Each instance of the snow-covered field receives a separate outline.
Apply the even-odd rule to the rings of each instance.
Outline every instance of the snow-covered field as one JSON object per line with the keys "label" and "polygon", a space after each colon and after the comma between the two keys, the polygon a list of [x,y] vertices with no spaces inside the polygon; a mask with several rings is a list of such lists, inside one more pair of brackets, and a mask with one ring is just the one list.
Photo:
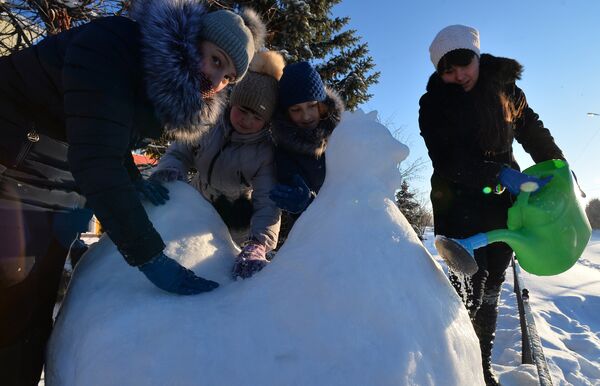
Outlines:
{"label": "snow-covered field", "polygon": [[[531,275],[521,270],[524,285],[529,291],[531,305],[552,380],[554,386],[572,385],[577,386],[600,385],[600,230],[595,230],[589,243],[582,256],[573,268],[562,274],[550,277],[542,277]],[[538,385],[537,371],[534,365],[521,365],[521,335],[517,302],[514,290],[514,279],[512,267],[508,267],[506,280],[502,290],[496,342],[493,352],[494,368],[499,375],[502,386],[531,386]],[[424,244],[443,267],[443,261],[437,254],[433,245],[433,234],[428,232]]]}

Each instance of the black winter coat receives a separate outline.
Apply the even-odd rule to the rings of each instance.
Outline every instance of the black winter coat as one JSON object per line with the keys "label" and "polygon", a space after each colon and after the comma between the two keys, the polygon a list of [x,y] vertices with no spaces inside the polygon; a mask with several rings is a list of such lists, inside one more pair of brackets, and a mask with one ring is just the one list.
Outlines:
{"label": "black winter coat", "polygon": [[333,131],[340,121],[344,109],[344,105],[339,95],[331,89],[326,88],[327,97],[324,102],[328,109],[328,115],[321,120],[317,128],[311,132],[305,129],[296,126],[289,120],[284,112],[278,112],[273,120],[272,134],[276,145],[275,152],[275,163],[278,183],[292,185],[293,175],[299,174],[313,193],[318,193],[325,179],[326,171],[325,152],[328,140]]}
{"label": "black winter coat", "polygon": [[[420,98],[419,122],[421,133],[425,141],[433,166],[431,199],[434,215],[435,233],[458,238],[463,238],[477,233],[506,227],[507,211],[513,200],[507,189],[502,195],[482,193],[485,186],[494,188],[499,182],[498,178],[501,168],[507,166],[520,170],[513,154],[512,139],[516,139],[531,156],[536,163],[550,159],[565,159],[562,153],[536,113],[526,104],[520,118],[509,124],[513,137],[506,144],[504,149],[491,154],[482,150],[478,141],[480,126],[479,119],[473,104],[472,94],[463,90],[459,85],[444,83],[438,74],[434,73],[429,80],[426,93]],[[522,71],[521,65],[514,60],[483,54],[480,59],[480,79],[486,77],[504,85],[506,94],[515,101],[525,100],[525,94],[515,84]]]}
{"label": "black winter coat", "polygon": [[140,145],[145,138],[157,138],[165,131],[176,138],[193,141],[216,120],[223,106],[219,96],[207,102],[200,99],[198,72],[200,58],[194,43],[198,41],[199,20],[205,11],[202,5],[182,2],[154,1],[144,2],[144,9],[131,12],[137,21],[122,17],[109,17],[95,20],[85,25],[45,39],[36,45],[7,57],[0,58],[0,130],[1,134],[0,163],[11,169],[19,170],[22,151],[32,134],[37,132],[68,144],[68,166],[74,177],[78,190],[87,198],[87,206],[93,210],[108,234],[129,263],[133,265],[142,264],[163,250],[164,243],[148,218],[132,182],[142,177],[133,162],[131,151]]}

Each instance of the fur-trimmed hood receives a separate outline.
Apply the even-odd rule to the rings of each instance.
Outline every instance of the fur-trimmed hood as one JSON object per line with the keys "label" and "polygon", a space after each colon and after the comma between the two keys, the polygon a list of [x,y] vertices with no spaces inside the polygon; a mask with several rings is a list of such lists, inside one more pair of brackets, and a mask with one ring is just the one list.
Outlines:
{"label": "fur-trimmed hood", "polygon": [[327,97],[323,103],[327,106],[328,110],[327,116],[320,121],[316,129],[309,131],[294,125],[283,111],[278,111],[272,122],[272,134],[275,144],[289,151],[304,154],[311,155],[317,158],[321,156],[325,151],[330,136],[335,128],[340,122],[342,113],[345,109],[344,103],[338,93],[327,87],[325,88]]}
{"label": "fur-trimmed hood", "polygon": [[225,92],[217,93],[211,100],[202,100],[200,92],[200,57],[198,48],[200,21],[207,11],[201,3],[193,0],[137,0],[133,5],[130,15],[140,26],[144,74],[147,96],[154,106],[157,117],[163,125],[168,136],[191,143],[196,141],[205,131],[217,121],[223,108]]}
{"label": "fur-trimmed hood", "polygon": [[[520,63],[513,59],[501,57],[496,57],[489,54],[482,54],[480,58],[480,80],[487,80],[502,84],[508,84],[513,83],[520,79],[523,71],[523,67]],[[438,73],[434,72],[430,77],[427,86],[427,91],[430,92],[444,87],[455,88],[462,90],[462,88],[458,85],[445,84]]]}

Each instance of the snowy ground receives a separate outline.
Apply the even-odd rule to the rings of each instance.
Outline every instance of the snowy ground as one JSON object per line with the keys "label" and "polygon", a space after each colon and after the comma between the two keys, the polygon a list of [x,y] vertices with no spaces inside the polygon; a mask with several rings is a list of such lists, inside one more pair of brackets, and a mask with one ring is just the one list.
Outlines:
{"label": "snowy ground", "polygon": [[[600,231],[596,230],[582,256],[573,268],[562,274],[551,277],[539,277],[521,271],[525,287],[530,290],[530,303],[534,313],[537,328],[554,386],[570,385],[579,386],[600,385]],[[521,365],[521,335],[517,302],[513,284],[514,280],[512,268],[508,267],[506,280],[502,290],[496,342],[493,352],[494,368],[499,375],[502,386],[531,386],[538,385],[537,372],[534,365]],[[426,247],[439,263],[444,266],[443,260],[438,256],[433,244],[433,234],[429,231],[424,242]]]}

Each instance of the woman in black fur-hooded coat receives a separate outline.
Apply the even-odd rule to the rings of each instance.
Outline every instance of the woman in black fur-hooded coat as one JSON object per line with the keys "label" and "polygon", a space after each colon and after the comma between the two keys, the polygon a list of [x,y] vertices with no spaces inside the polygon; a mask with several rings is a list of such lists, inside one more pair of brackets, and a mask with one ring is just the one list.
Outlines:
{"label": "woman in black fur-hooded coat", "polygon": [[135,3],[130,18],[118,16],[102,18],[45,39],[31,47],[0,59],[0,214],[2,223],[0,261],[0,367],[3,385],[37,384],[43,361],[43,348],[51,326],[53,304],[68,244],[85,225],[90,215],[80,209],[85,205],[95,213],[107,233],[130,265],[138,266],[153,283],[165,290],[185,294],[195,293],[216,287],[216,283],[204,281],[163,254],[164,243],[148,218],[137,193],[166,195],[166,189],[143,180],[132,159],[131,150],[141,146],[146,138],[159,138],[163,133],[183,141],[193,141],[215,122],[222,110],[220,90],[230,82],[243,77],[254,52],[261,46],[265,30],[259,17],[250,10],[241,15],[224,10],[207,13],[202,4],[191,0],[141,0]]}
{"label": "woman in black fur-hooded coat", "polygon": [[319,191],[325,179],[326,171],[325,152],[329,138],[341,119],[341,115],[345,109],[342,99],[335,91],[325,86],[316,70],[307,61],[286,65],[279,86],[279,103],[278,110],[272,124],[272,135],[276,146],[275,153],[275,162],[278,184],[271,192],[270,198],[283,210],[279,244],[283,242],[295,220],[306,208]]}
{"label": "woman in black fur-hooded coat", "polygon": [[[455,24],[440,31],[430,46],[431,59],[437,71],[428,80],[427,91],[420,99],[419,121],[421,133],[426,143],[433,167],[431,199],[433,205],[435,234],[455,238],[464,238],[479,233],[506,227],[507,212],[513,201],[510,190],[502,188],[507,180],[503,175],[507,170],[519,178],[528,178],[521,173],[513,154],[513,140],[517,140],[536,162],[552,159],[564,159],[563,154],[535,112],[528,106],[525,95],[515,83],[521,77],[522,67],[517,61],[485,54],[479,56],[479,35],[476,29]],[[489,385],[498,385],[491,369],[491,353],[497,317],[497,303],[505,272],[513,252],[505,243],[494,243],[474,251],[479,271],[469,278],[450,273],[451,281],[467,306],[481,345],[485,382]],[[485,194],[484,190],[497,192]]]}

